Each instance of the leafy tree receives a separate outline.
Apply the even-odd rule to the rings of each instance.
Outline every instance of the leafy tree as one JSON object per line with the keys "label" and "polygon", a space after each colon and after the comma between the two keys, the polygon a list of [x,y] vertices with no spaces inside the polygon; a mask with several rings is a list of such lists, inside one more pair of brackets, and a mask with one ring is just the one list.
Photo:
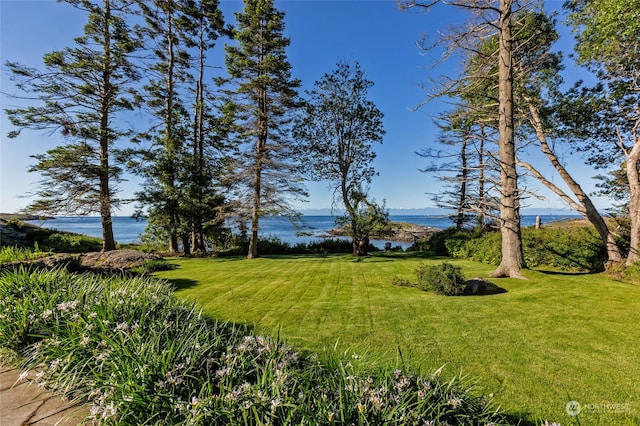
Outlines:
{"label": "leafy tree", "polygon": [[581,149],[589,153],[589,163],[601,168],[615,167],[624,162],[629,194],[629,216],[631,224],[630,239],[630,249],[626,263],[631,264],[640,261],[640,48],[640,1],[592,0],[583,1],[569,0],[564,3],[569,12],[568,22],[572,25],[577,42],[575,47],[577,62],[593,72],[600,81],[595,87],[581,91],[574,90],[575,98],[571,109],[565,110],[585,142]]}
{"label": "leafy tree", "polygon": [[302,155],[308,167],[307,171],[313,180],[329,180],[346,211],[345,221],[349,225],[353,242],[353,255],[365,255],[369,240],[369,234],[376,223],[387,220],[385,209],[368,200],[368,186],[376,173],[371,164],[376,155],[373,149],[373,143],[381,143],[385,133],[382,123],[383,115],[373,102],[367,98],[369,88],[373,86],[373,82],[367,79],[358,62],[353,63],[340,62],[334,71],[325,75],[315,83],[314,89],[309,92],[304,114],[297,122],[294,132],[295,137],[302,142]]}
{"label": "leafy tree", "polygon": [[[112,224],[112,210],[118,203],[115,184],[120,180],[122,169],[118,165],[118,151],[114,144],[130,132],[114,127],[115,116],[122,111],[131,110],[134,106],[134,99],[130,92],[131,85],[139,78],[129,58],[140,46],[127,25],[126,18],[130,11],[128,2],[117,0],[65,0],[69,5],[88,13],[83,35],[75,39],[75,46],[44,55],[45,72],[8,61],[7,65],[18,88],[27,93],[26,99],[38,101],[40,105],[7,109],[7,113],[12,124],[23,129],[45,130],[52,133],[59,130],[67,143],[33,157],[39,162],[29,170],[40,172],[47,178],[38,194],[41,198],[32,204],[29,209],[52,214],[62,213],[81,214],[100,213],[101,219],[104,251],[115,249]],[[21,130],[9,132],[9,137],[17,137]]]}
{"label": "leafy tree", "polygon": [[274,8],[272,0],[245,0],[244,12],[236,13],[237,27],[233,35],[238,44],[226,46],[226,66],[231,79],[226,81],[236,86],[227,92],[230,98],[224,110],[236,125],[234,132],[238,153],[232,166],[232,175],[227,179],[238,191],[237,198],[249,212],[251,225],[248,258],[258,257],[259,219],[266,214],[291,214],[287,198],[307,195],[299,180],[300,171],[293,152],[293,142],[290,138],[290,124],[293,112],[299,105],[297,89],[300,85],[299,80],[292,78],[290,65],[285,51],[290,42],[284,35],[284,13]]}

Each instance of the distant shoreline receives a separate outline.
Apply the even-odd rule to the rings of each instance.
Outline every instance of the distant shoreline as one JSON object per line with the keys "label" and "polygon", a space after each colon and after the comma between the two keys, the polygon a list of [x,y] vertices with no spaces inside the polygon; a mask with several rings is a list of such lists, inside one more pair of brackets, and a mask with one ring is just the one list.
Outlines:
{"label": "distant shoreline", "polygon": [[38,221],[51,220],[55,219],[54,217],[41,215],[32,214],[14,213],[0,213],[0,219],[6,220],[6,221],[14,219],[18,220],[27,221]]}

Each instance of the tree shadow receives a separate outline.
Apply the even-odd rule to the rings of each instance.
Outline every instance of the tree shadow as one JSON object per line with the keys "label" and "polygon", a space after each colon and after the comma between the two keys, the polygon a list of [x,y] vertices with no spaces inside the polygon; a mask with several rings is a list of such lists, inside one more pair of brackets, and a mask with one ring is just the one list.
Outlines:
{"label": "tree shadow", "polygon": [[571,276],[590,275],[598,273],[599,272],[591,272],[579,271],[575,272],[563,271],[545,270],[539,269],[531,269],[531,270],[547,275]]}
{"label": "tree shadow", "polygon": [[193,280],[189,279],[177,278],[174,278],[170,279],[164,279],[167,281],[173,286],[175,290],[180,290],[189,288],[197,286],[200,282]]}

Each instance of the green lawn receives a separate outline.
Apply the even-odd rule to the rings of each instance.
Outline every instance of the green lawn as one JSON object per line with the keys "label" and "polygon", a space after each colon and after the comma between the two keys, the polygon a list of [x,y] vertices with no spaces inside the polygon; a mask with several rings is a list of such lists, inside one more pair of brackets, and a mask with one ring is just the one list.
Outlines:
{"label": "green lawn", "polygon": [[[276,256],[247,260],[243,258],[221,259],[174,259],[177,269],[156,274],[172,281],[177,287],[176,296],[199,303],[208,315],[236,322],[253,324],[263,333],[276,334],[297,347],[322,353],[336,348],[365,366],[401,367],[400,351],[408,370],[432,371],[446,364],[445,375],[452,375],[460,371],[477,379],[484,393],[493,393],[496,401],[507,411],[534,421],[548,420],[568,424],[571,419],[564,408],[570,399],[581,402],[580,425],[640,424],[640,287],[611,280],[600,274],[572,274],[537,271],[525,271],[528,280],[506,279],[492,280],[508,292],[494,296],[447,297],[430,294],[413,288],[391,286],[391,279],[396,275],[415,280],[414,270],[420,262],[438,262],[443,260],[407,253],[357,258],[346,256]],[[446,259],[462,268],[467,278],[486,275],[494,268],[477,263]]]}

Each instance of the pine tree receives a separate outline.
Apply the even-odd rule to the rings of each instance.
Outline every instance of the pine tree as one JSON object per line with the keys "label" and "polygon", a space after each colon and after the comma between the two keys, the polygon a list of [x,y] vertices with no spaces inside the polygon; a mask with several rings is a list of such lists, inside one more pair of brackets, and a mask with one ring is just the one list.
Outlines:
{"label": "pine tree", "polygon": [[151,77],[144,88],[144,97],[148,108],[157,121],[141,138],[149,139],[153,147],[146,153],[139,171],[146,179],[144,189],[136,195],[142,205],[148,208],[149,223],[161,234],[168,239],[168,251],[178,252],[179,240],[189,234],[188,224],[181,218],[180,209],[181,190],[180,179],[186,159],[184,153],[189,135],[190,120],[185,100],[181,96],[182,85],[191,79],[189,47],[194,47],[193,33],[194,25],[189,13],[193,4],[188,0],[155,0],[151,2],[139,0],[138,4],[146,24],[142,31],[147,47],[152,53],[153,62],[147,67]]}
{"label": "pine tree", "polygon": [[300,81],[291,77],[291,66],[287,59],[285,51],[290,42],[284,35],[284,13],[275,9],[272,0],[245,0],[244,12],[236,13],[237,27],[233,34],[238,45],[226,45],[226,67],[231,78],[228,82],[234,85],[233,90],[228,90],[229,102],[224,109],[233,119],[236,127],[235,136],[238,143],[232,180],[239,194],[238,200],[248,200],[247,210],[249,211],[251,224],[248,258],[258,257],[257,249],[260,217],[270,214],[290,213],[287,197],[306,195],[299,179],[299,167],[295,161],[290,133],[291,112],[298,106],[297,93]]}
{"label": "pine tree", "polygon": [[[115,249],[111,214],[118,201],[114,196],[117,189],[113,185],[119,181],[122,170],[117,164],[116,141],[129,133],[125,130],[119,130],[114,125],[115,117],[119,112],[132,109],[135,103],[129,89],[139,77],[130,61],[131,54],[140,47],[127,25],[126,18],[130,12],[128,2],[117,0],[64,0],[74,7],[87,13],[87,23],[84,28],[84,35],[75,39],[75,46],[44,55],[45,72],[15,63],[7,63],[17,87],[27,93],[27,99],[38,101],[39,105],[6,110],[12,124],[21,128],[54,132],[59,130],[65,138],[66,143],[34,157],[39,162],[30,169],[46,176],[42,188],[37,194],[40,198],[28,209],[51,214],[83,214],[100,213],[101,219],[104,251]],[[9,132],[9,137],[18,137],[19,131]]]}
{"label": "pine tree", "polygon": [[189,195],[186,205],[182,210],[186,210],[191,230],[191,246],[194,250],[205,251],[204,223],[208,220],[218,216],[215,210],[223,200],[212,186],[216,178],[215,153],[210,150],[222,150],[222,142],[225,132],[219,118],[214,115],[215,107],[212,103],[214,97],[205,83],[207,53],[215,47],[215,43],[221,34],[225,33],[223,16],[219,9],[217,0],[202,0],[193,5],[191,13],[196,45],[196,77],[194,93],[193,110],[192,146],[190,172],[188,176]]}

